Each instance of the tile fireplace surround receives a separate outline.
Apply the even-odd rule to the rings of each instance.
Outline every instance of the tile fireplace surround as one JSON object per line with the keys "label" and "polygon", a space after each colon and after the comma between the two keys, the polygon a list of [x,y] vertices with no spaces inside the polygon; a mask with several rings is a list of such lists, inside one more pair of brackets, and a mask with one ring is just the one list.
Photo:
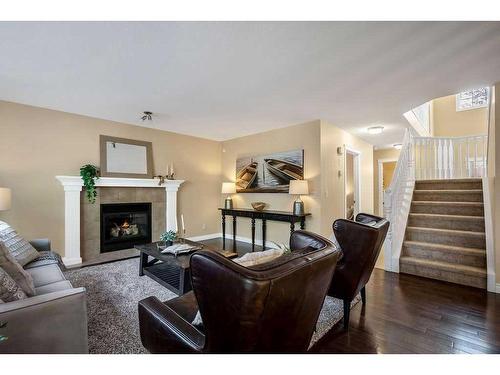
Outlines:
{"label": "tile fireplace surround", "polygon": [[[98,199],[94,205],[86,203],[86,198],[82,191],[83,184],[80,176],[56,176],[57,180],[63,185],[65,194],[65,255],[63,259],[64,264],[69,267],[78,265],[82,263],[82,255],[85,251],[85,257],[95,256],[96,248],[96,242],[91,242],[100,239],[91,236],[93,230],[99,231],[99,224],[95,225],[96,217],[98,221],[100,203],[137,202],[151,202],[153,209],[153,237],[164,230],[177,230],[177,191],[184,180],[166,180],[160,187],[158,179],[113,178],[109,177],[101,177],[95,182],[98,189]],[[158,218],[155,225],[154,217]],[[82,217],[85,222],[81,223]],[[81,229],[85,228],[82,234]]]}

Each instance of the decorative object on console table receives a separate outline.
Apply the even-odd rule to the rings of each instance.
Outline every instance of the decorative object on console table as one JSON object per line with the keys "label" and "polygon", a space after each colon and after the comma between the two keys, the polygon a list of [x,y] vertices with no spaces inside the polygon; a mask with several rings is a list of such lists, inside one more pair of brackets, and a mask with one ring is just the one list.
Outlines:
{"label": "decorative object on console table", "polygon": [[263,210],[264,211],[257,211],[253,209],[234,209],[219,208],[220,212],[221,210],[222,222],[223,250],[225,250],[226,215],[233,217],[233,251],[236,251],[236,217],[245,217],[251,219],[252,243],[252,252],[255,248],[255,219],[262,219],[262,248],[265,249],[266,239],[266,220],[286,222],[290,223],[290,231],[292,234],[295,230],[295,224],[300,222],[300,228],[305,230],[305,221],[307,216],[312,215],[309,213],[305,213],[298,215],[291,213],[293,212]]}
{"label": "decorative object on console table", "polygon": [[9,188],[0,187],[0,211],[3,211],[10,210],[11,206],[11,189]]}
{"label": "decorative object on console table", "polygon": [[224,194],[228,194],[228,195],[225,200],[225,203],[224,208],[228,209],[232,209],[233,205],[232,198],[230,194],[232,194],[236,193],[236,187],[235,183],[231,182],[223,182],[222,184],[222,188],[221,193]]}
{"label": "decorative object on console table", "polygon": [[293,208],[293,213],[296,215],[300,215],[304,214],[304,205],[302,201],[300,196],[309,194],[308,184],[307,180],[295,180],[291,181],[290,180],[289,194],[298,196],[294,203]]}
{"label": "decorative object on console table", "polygon": [[263,211],[266,205],[266,203],[264,202],[252,202],[251,205],[256,211]]}
{"label": "decorative object on console table", "polygon": [[98,178],[99,180],[99,170],[96,166],[89,164],[80,167],[80,175],[83,181],[83,184],[85,188],[87,198],[89,202],[93,204],[96,200],[97,192],[95,187],[95,183]]}

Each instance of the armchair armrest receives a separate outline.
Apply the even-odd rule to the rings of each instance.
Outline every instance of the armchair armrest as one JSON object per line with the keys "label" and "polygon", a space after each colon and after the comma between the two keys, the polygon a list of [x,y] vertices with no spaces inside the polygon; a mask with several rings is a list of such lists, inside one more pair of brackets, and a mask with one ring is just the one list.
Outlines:
{"label": "armchair armrest", "polygon": [[0,320],[7,322],[7,326],[2,329],[2,334],[9,338],[5,341],[0,343],[0,353],[88,353],[87,313],[85,288],[74,288],[40,295],[17,301],[0,304]]}
{"label": "armchair armrest", "polygon": [[38,251],[40,252],[43,251],[50,251],[51,249],[51,244],[50,239],[45,238],[43,239],[34,239],[28,242]]}
{"label": "armchair armrest", "polygon": [[184,319],[172,309],[160,301],[155,297],[149,297],[139,302],[139,312],[140,334],[143,346],[152,353],[198,353],[202,351],[205,343],[205,336],[192,325]]}

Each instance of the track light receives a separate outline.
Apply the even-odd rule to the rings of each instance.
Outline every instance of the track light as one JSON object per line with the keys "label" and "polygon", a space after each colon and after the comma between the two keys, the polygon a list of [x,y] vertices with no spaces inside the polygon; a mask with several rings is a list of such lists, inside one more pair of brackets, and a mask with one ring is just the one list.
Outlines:
{"label": "track light", "polygon": [[142,118],[141,116],[142,121],[147,121],[145,120],[152,121],[152,117],[153,113],[149,111],[144,111],[143,114]]}

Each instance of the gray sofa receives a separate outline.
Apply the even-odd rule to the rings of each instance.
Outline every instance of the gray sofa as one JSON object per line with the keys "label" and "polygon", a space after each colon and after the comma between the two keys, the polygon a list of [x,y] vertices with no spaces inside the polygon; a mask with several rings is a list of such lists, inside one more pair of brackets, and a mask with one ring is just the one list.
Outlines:
{"label": "gray sofa", "polygon": [[0,353],[88,353],[87,309],[85,288],[74,288],[63,274],[56,258],[50,256],[50,240],[43,239],[30,242],[40,253],[45,255],[25,266],[26,271],[30,273],[33,279],[36,292],[35,296],[22,300],[14,301],[0,304],[0,321],[7,322],[7,326],[1,329],[0,333],[9,339],[0,343]]}

